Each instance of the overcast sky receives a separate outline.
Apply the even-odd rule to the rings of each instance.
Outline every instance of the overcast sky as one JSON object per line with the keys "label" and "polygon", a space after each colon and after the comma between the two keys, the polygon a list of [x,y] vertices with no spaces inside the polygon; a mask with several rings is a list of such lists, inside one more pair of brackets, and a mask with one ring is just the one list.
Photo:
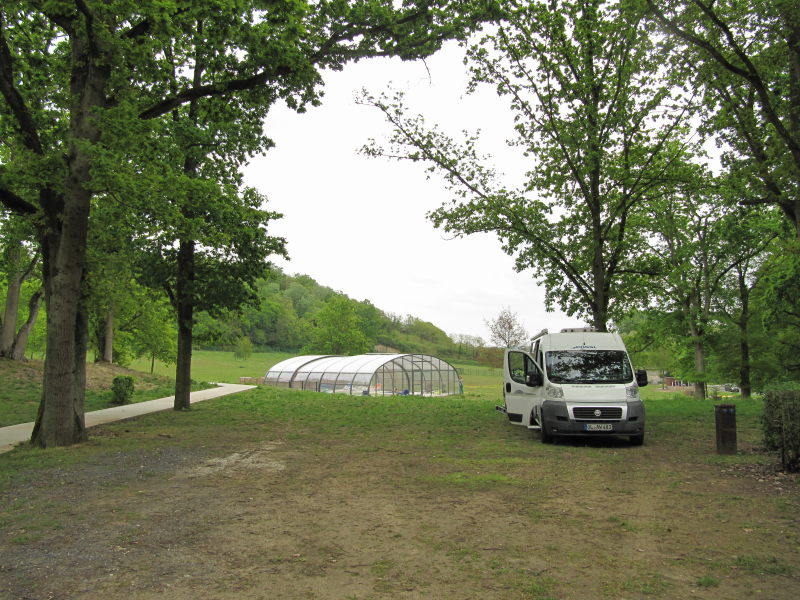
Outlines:
{"label": "overcast sky", "polygon": [[546,313],[543,303],[543,291],[533,280],[530,272],[515,273],[513,259],[502,251],[497,237],[487,234],[452,239],[426,219],[425,215],[453,197],[439,178],[427,179],[424,166],[362,156],[358,151],[370,138],[383,141],[391,131],[378,109],[357,105],[353,97],[363,87],[376,94],[390,87],[406,91],[405,105],[454,136],[463,130],[481,129],[486,151],[495,157],[497,170],[516,182],[527,167],[516,150],[507,148],[505,141],[512,134],[510,112],[491,90],[466,96],[466,72],[459,47],[452,45],[426,61],[405,62],[395,59],[371,59],[345,68],[341,73],[327,73],[323,104],[300,115],[284,107],[275,107],[267,119],[266,130],[277,146],[252,162],[244,171],[246,183],[268,197],[268,208],[285,215],[271,227],[271,234],[286,237],[291,261],[274,260],[288,274],[304,274],[357,300],[368,300],[385,312],[414,316],[432,323],[448,333],[479,336],[488,342],[490,335],[485,324],[506,307],[511,309],[530,333],[584,324],[561,313]]}

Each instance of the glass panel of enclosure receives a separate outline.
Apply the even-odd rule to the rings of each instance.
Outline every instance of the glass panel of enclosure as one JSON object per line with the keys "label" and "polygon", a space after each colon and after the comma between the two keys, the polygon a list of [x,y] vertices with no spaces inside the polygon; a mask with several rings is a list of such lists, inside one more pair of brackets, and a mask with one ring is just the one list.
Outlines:
{"label": "glass panel of enclosure", "polygon": [[303,366],[325,357],[325,355],[312,355],[308,356],[303,356],[293,357],[276,364],[269,370],[265,377],[265,383],[278,387],[292,387],[293,378],[298,369]]}
{"label": "glass panel of enclosure", "polygon": [[[290,387],[296,389],[306,389],[306,383],[308,378],[310,374],[309,372],[297,372],[291,383]],[[315,391],[316,385],[312,386]]]}
{"label": "glass panel of enclosure", "polygon": [[372,379],[374,375],[374,372],[359,372],[361,373],[356,373],[353,379],[353,386],[369,386]]}
{"label": "glass panel of enclosure", "polygon": [[406,375],[408,381],[405,393],[415,394],[417,395],[421,394],[421,385],[420,374],[414,371],[414,355],[406,355],[397,360],[400,367]]}
{"label": "glass panel of enclosure", "polygon": [[320,380],[323,374],[323,373],[319,371],[317,372],[310,372],[307,377],[305,381],[302,389],[306,390],[315,391],[320,391]]}
{"label": "glass panel of enclosure", "polygon": [[269,371],[276,371],[280,372],[285,371],[289,371],[293,372],[303,365],[323,357],[326,355],[307,355],[305,356],[299,356],[290,358],[280,362],[273,366]]}
{"label": "glass panel of enclosure", "polygon": [[338,373],[326,371],[322,375],[319,385],[319,391],[327,393],[333,393],[335,386]]}
{"label": "glass panel of enclosure", "polygon": [[339,373],[339,374],[336,380],[335,389],[335,393],[350,394],[351,396],[353,392],[352,387],[352,381],[356,374],[354,373]]}
{"label": "glass panel of enclosure", "polygon": [[355,374],[352,383],[352,395],[374,395],[374,391],[372,388],[371,384],[374,374],[373,372],[361,372]]}
{"label": "glass panel of enclosure", "polygon": [[[295,378],[302,378],[302,374],[306,373],[310,374],[306,381],[315,383],[320,381],[328,370],[328,365],[329,365],[342,357],[326,356],[304,364],[297,369],[297,374]],[[305,389],[309,389],[307,385]]]}
{"label": "glass panel of enclosure", "polygon": [[287,387],[291,381],[292,377],[294,376],[295,372],[294,370],[286,370],[281,372],[280,373],[278,379],[278,384],[282,387]]}
{"label": "glass panel of enclosure", "polygon": [[376,394],[383,395],[410,394],[411,381],[402,365],[402,359],[395,359],[385,364],[376,371]]}

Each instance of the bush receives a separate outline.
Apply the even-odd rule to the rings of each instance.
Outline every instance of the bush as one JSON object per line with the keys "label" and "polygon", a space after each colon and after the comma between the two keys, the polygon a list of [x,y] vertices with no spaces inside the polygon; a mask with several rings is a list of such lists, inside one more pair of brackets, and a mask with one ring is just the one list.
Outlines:
{"label": "bush", "polygon": [[800,471],[800,385],[795,385],[771,389],[765,392],[763,421],[764,441],[765,446],[768,450],[780,451],[782,466],[785,471],[794,472]]}
{"label": "bush", "polygon": [[251,341],[248,337],[243,336],[238,339],[237,345],[234,354],[235,359],[240,360],[246,360],[252,355],[253,349],[253,345]]}
{"label": "bush", "polygon": [[112,390],[113,396],[112,403],[116,405],[122,405],[130,403],[134,392],[134,379],[130,376],[117,376],[113,379],[112,386]]}

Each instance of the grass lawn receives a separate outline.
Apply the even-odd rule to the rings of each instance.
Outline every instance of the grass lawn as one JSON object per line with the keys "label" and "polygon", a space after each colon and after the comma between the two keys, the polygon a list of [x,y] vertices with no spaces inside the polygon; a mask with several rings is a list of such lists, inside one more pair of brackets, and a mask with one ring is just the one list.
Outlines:
{"label": "grass lawn", "polygon": [[[193,354],[192,367],[193,380],[232,383],[238,383],[240,377],[263,377],[272,366],[297,354],[276,352],[270,353],[254,353],[245,360],[236,359],[233,352],[195,350]],[[452,363],[456,367],[465,371],[473,386],[487,386],[490,382],[496,385],[500,369]],[[155,374],[174,378],[175,367],[156,361],[153,369]],[[137,359],[128,366],[132,369],[149,373],[152,364],[146,359]]]}
{"label": "grass lawn", "polygon": [[[714,400],[702,401],[650,387],[644,389],[649,427],[644,447],[631,447],[626,440],[573,440],[543,445],[536,434],[508,423],[493,407],[502,402],[501,381],[494,370],[465,375],[465,395],[446,398],[388,397],[379,399],[262,388],[199,404],[186,414],[168,411],[94,429],[87,444],[44,451],[21,447],[0,457],[0,597],[143,599],[244,598],[396,599],[402,598],[574,600],[675,598],[792,599],[800,596],[800,494],[797,478],[774,472],[775,457],[761,451],[760,400],[725,399],[736,404],[739,455],[722,457],[715,453]],[[232,355],[202,368],[209,379],[231,369]]]}
{"label": "grass lawn", "polygon": [[[0,423],[0,427],[21,423],[31,422],[35,420],[41,395],[42,379],[42,361],[23,363],[0,358]],[[90,363],[87,367],[87,387],[85,397],[85,410],[89,412],[113,406],[111,388],[114,376],[127,375],[134,377],[134,394],[130,402],[135,403],[174,395],[174,378],[161,375],[134,371],[113,365]],[[204,379],[194,379],[193,389],[205,389],[209,386]]]}
{"label": "grass lawn", "polygon": [[[232,383],[239,383],[239,377],[263,377],[271,366],[296,354],[286,353],[254,353],[248,358],[244,360],[236,359],[233,352],[194,350],[192,360],[192,378],[196,381],[202,381]],[[162,363],[156,361],[154,368],[154,374],[175,378],[175,366]],[[144,359],[139,359],[132,362],[128,366],[133,369],[149,373],[151,366],[150,360]]]}

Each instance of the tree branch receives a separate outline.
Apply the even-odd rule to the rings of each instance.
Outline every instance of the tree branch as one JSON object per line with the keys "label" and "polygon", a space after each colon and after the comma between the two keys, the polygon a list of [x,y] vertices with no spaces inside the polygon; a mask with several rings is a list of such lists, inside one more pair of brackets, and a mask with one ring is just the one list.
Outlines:
{"label": "tree branch", "polygon": [[252,76],[220,83],[197,86],[179,92],[172,97],[162,100],[139,114],[139,118],[145,120],[159,117],[188,102],[210,96],[219,96],[234,92],[248,90],[263,85],[271,79],[292,74],[293,70],[289,67],[278,67],[271,71],[263,71]]}
{"label": "tree branch", "polygon": [[[375,25],[360,23],[331,33],[317,49],[307,57],[307,65],[318,65],[327,59],[393,56],[397,55],[397,51],[351,48],[337,46],[342,42],[351,41],[361,36],[376,36],[385,33],[390,40],[401,40],[401,34],[394,29],[426,17],[429,11],[424,8],[405,15],[393,22]],[[253,89],[283,77],[288,77],[295,74],[301,69],[296,66],[281,65],[269,68],[264,68],[250,76],[212,84],[197,86],[178,92],[170,98],[166,98],[139,113],[139,118],[144,120],[159,117],[188,102],[210,96],[220,96],[230,93]],[[444,34],[433,34],[414,41],[409,45],[405,39],[406,47],[413,50],[424,47],[432,42],[441,42],[448,36]],[[144,24],[139,25],[144,29]]]}
{"label": "tree branch", "polygon": [[704,51],[720,66],[747,81],[756,93],[767,121],[774,126],[778,134],[787,146],[795,162],[800,168],[800,142],[792,137],[777,114],[770,98],[769,91],[757,69],[742,48],[736,41],[728,25],[721,20],[713,10],[711,4],[706,5],[698,0],[693,1],[699,7],[717,29],[722,32],[730,48],[743,64],[744,68],[736,66],[727,59],[719,49],[706,40],[679,26],[677,20],[668,18],[665,13],[657,8],[654,0],[647,0],[648,7],[658,23],[667,31],[678,37],[691,45]]}
{"label": "tree branch", "polygon": [[5,37],[5,21],[4,14],[0,10],[0,93],[4,97],[22,135],[22,141],[25,147],[39,155],[43,155],[43,150],[36,125],[29,109],[14,83],[15,79],[13,67],[14,60]]}
{"label": "tree branch", "polygon": [[0,187],[0,202],[7,208],[13,212],[20,214],[34,214],[37,212],[37,208],[7,188]]}

